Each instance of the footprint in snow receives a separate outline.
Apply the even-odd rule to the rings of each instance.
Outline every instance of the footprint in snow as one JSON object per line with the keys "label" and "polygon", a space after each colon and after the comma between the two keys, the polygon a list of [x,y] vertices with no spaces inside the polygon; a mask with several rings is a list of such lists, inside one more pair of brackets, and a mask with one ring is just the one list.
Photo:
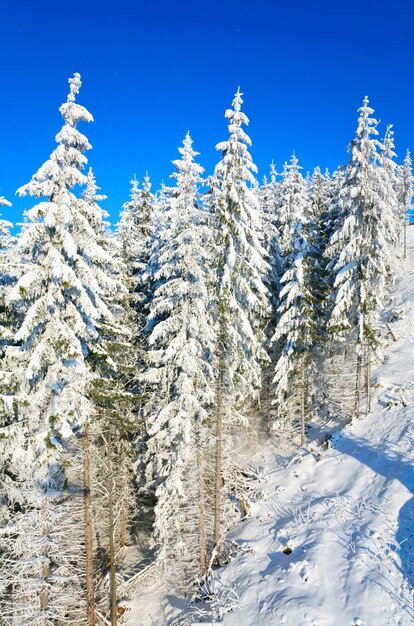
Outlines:
{"label": "footprint in snow", "polygon": [[306,582],[308,581],[310,577],[311,567],[309,563],[306,560],[301,568],[300,573],[301,578]]}

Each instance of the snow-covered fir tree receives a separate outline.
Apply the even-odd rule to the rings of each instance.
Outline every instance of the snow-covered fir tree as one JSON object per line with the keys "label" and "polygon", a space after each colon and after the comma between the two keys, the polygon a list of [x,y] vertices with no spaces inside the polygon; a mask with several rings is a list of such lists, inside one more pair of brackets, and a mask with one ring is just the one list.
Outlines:
{"label": "snow-covered fir tree", "polygon": [[156,283],[150,310],[148,325],[150,331],[148,359],[149,367],[143,378],[154,387],[147,407],[147,488],[154,487],[156,500],[154,531],[158,562],[178,583],[188,585],[197,573],[205,574],[207,556],[206,503],[206,461],[212,453],[207,426],[210,408],[213,402],[213,377],[211,365],[211,356],[214,346],[214,335],[208,311],[210,299],[207,269],[210,262],[206,248],[209,239],[207,213],[201,209],[198,188],[203,170],[193,159],[198,153],[193,150],[191,137],[187,134],[180,149],[181,159],[173,161],[176,171],[172,176],[176,179],[176,186],[170,195],[166,225],[169,235],[161,238],[158,254],[158,267],[154,276]]}
{"label": "snow-covered fir tree", "polygon": [[[221,522],[222,510],[221,495],[223,476],[223,437],[227,438],[226,447],[229,443],[229,428],[234,419],[247,418],[245,424],[253,429],[257,427],[252,418],[257,408],[262,380],[262,367],[267,358],[264,348],[264,321],[269,309],[267,293],[262,277],[268,272],[266,252],[260,242],[261,220],[260,209],[257,197],[253,190],[256,169],[248,149],[252,142],[242,127],[248,124],[248,118],[241,109],[243,99],[239,89],[233,98],[232,108],[226,111],[225,115],[229,122],[229,138],[215,146],[221,153],[221,159],[214,170],[208,200],[214,218],[216,235],[216,249],[213,261],[217,275],[216,298],[216,319],[217,333],[215,369],[216,373],[216,454],[215,477],[215,519],[214,542],[217,546],[221,539]],[[230,476],[226,487],[231,488]],[[246,408],[250,414],[246,416]]]}
{"label": "snow-covered fir tree", "polygon": [[132,392],[136,375],[136,350],[133,342],[134,330],[134,321],[125,293],[111,301],[112,320],[101,324],[100,331],[101,340],[96,350],[92,350],[88,359],[92,372],[89,396],[93,403],[91,424],[84,432],[84,449],[88,451],[90,459],[90,476],[89,480],[91,491],[90,514],[93,531],[92,550],[95,569],[94,585],[97,602],[103,614],[114,623],[116,616],[118,596],[117,586],[120,581],[122,567],[127,546],[134,543],[132,527],[136,517],[138,502],[133,470],[135,459],[133,446],[136,430],[136,394]]}
{"label": "snow-covered fir tree", "polygon": [[308,374],[307,370],[310,365],[315,332],[315,299],[311,291],[313,266],[312,244],[310,240],[311,228],[311,205],[305,182],[301,174],[297,157],[293,154],[290,165],[285,164],[281,185],[281,194],[279,198],[279,208],[283,217],[283,274],[280,281],[281,285],[279,295],[278,320],[272,340],[277,358],[274,369],[274,401],[278,410],[278,418],[286,414],[287,398],[300,396],[301,412],[301,441],[304,446],[305,388],[305,379]]}
{"label": "snow-covered fir tree", "polygon": [[277,311],[279,303],[280,279],[283,273],[280,239],[280,218],[278,197],[279,187],[277,179],[278,175],[273,161],[270,167],[270,178],[264,177],[259,196],[263,226],[263,245],[266,251],[267,259],[269,264],[268,271],[264,278],[269,294],[270,313],[265,327],[266,347],[270,359],[263,371],[263,380],[261,394],[261,406],[262,424],[269,435],[272,425],[272,363],[273,359],[271,339],[274,333],[278,317]]}
{"label": "snow-covered fir tree", "polygon": [[[13,336],[18,320],[14,310],[10,304],[8,295],[17,278],[18,270],[18,258],[15,252],[15,238],[9,233],[13,223],[1,218],[0,223],[0,403],[1,411],[0,426],[4,426],[14,417],[15,405],[15,395],[18,373],[11,370],[9,358],[6,358],[6,352],[11,349],[10,345],[13,341]],[[11,203],[3,197],[0,197],[0,207],[10,207]]]}
{"label": "snow-covered fir tree", "polygon": [[[12,223],[4,219],[0,219],[0,342],[2,346],[12,335],[12,312],[8,306],[6,294],[15,280],[17,271],[17,260],[14,251],[15,238],[11,235],[10,230],[13,226]],[[3,197],[0,197],[0,206],[10,207],[11,203]]]}
{"label": "snow-covered fir tree", "polygon": [[[395,249],[399,238],[400,224],[400,220],[398,196],[398,177],[397,179],[398,166],[394,159],[396,157],[394,141],[394,133],[392,129],[392,125],[387,125],[386,132],[382,144],[380,147],[378,158],[378,172],[380,184],[378,190],[378,192],[386,209],[387,213],[392,220],[393,229],[388,233],[387,238],[390,249]],[[391,259],[390,268],[391,272],[395,265],[396,254],[390,254]]]}
{"label": "snow-covered fir tree", "polygon": [[280,230],[279,198],[278,196],[279,186],[277,180],[278,173],[273,162],[270,169],[270,181],[265,176],[260,190],[259,199],[262,216],[263,238],[263,245],[266,251],[269,267],[266,283],[273,302],[277,301],[277,295],[279,288],[279,282],[281,270]]}
{"label": "snow-covered fir tree", "polygon": [[22,320],[14,339],[20,347],[11,354],[12,367],[21,373],[17,417],[3,434],[2,445],[8,477],[2,487],[2,497],[9,507],[8,526],[2,534],[0,578],[9,577],[8,597],[2,599],[2,615],[13,623],[29,623],[34,626],[59,625],[67,622],[94,625],[93,602],[90,585],[86,594],[85,547],[86,542],[82,490],[84,467],[79,438],[89,419],[91,408],[87,395],[87,387],[90,376],[86,358],[92,345],[99,341],[99,321],[112,317],[104,298],[110,290],[116,291],[117,285],[106,272],[111,257],[99,242],[99,215],[92,213],[87,201],[79,201],[72,188],[87,185],[88,179],[82,171],[88,161],[83,153],[91,147],[87,139],[77,128],[78,123],[92,121],[92,115],[75,101],[81,85],[80,74],[73,75],[67,100],[59,109],[65,123],[56,137],[58,146],[28,184],[19,189],[20,194],[44,199],[27,212],[28,222],[17,243],[23,259],[22,274],[9,296]]}
{"label": "snow-covered fir tree", "polygon": [[131,274],[141,276],[146,269],[150,253],[151,238],[152,226],[151,225],[154,197],[151,191],[151,183],[148,174],[144,178],[141,189],[139,183],[135,176],[131,181],[131,187],[130,200],[124,204],[119,223],[117,229],[117,233],[122,243],[124,260]]}
{"label": "snow-covered fir tree", "polygon": [[403,255],[406,259],[407,239],[407,235],[406,231],[409,218],[409,213],[412,207],[411,202],[413,194],[413,184],[414,180],[412,172],[412,162],[410,152],[411,151],[407,150],[403,165],[399,166],[398,170],[397,189],[397,194],[399,203],[398,232],[403,234]]}
{"label": "snow-covered fir tree", "polygon": [[341,339],[354,342],[357,356],[354,413],[359,414],[359,394],[362,356],[365,349],[375,348],[377,344],[376,321],[378,313],[381,308],[386,282],[390,272],[393,243],[395,239],[395,221],[393,208],[387,204],[384,183],[378,161],[381,144],[376,138],[378,134],[377,122],[372,116],[374,110],[368,106],[369,101],[366,97],[359,111],[358,125],[355,138],[350,145],[351,156],[346,172],[340,198],[344,219],[343,223],[331,238],[331,246],[339,252],[330,268],[335,274],[334,292],[333,296],[334,304],[329,325],[332,331]]}
{"label": "snow-covered fir tree", "polygon": [[280,243],[282,256],[288,256],[292,248],[293,226],[297,215],[302,216],[309,213],[309,200],[306,185],[302,175],[298,160],[295,154],[292,154],[289,164],[285,162],[278,191],[278,204],[277,211],[280,217]]}

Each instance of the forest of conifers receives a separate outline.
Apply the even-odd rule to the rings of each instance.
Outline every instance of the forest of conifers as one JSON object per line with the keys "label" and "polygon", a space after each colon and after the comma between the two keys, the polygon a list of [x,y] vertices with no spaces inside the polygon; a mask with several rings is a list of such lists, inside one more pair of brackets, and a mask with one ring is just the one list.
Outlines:
{"label": "forest of conifers", "polygon": [[[147,174],[141,184],[133,178],[130,198],[123,206],[118,224],[112,230],[101,206],[103,199],[85,155],[91,147],[82,130],[93,116],[76,101],[81,84],[79,73],[73,75],[67,100],[59,109],[64,121],[51,156],[16,193],[34,198],[18,236],[12,235],[7,217],[0,222],[1,303],[0,554],[0,624],[42,626],[117,624],[117,606],[134,577],[148,565],[184,595],[198,592],[211,571],[229,559],[226,530],[249,512],[251,501],[260,495],[251,458],[260,446],[289,437],[305,447],[308,421],[315,415],[350,419],[370,410],[370,364],[380,356],[380,316],[393,282],[396,265],[405,254],[406,214],[413,196],[410,154],[397,165],[391,125],[385,129],[382,140],[367,97],[363,101],[349,150],[349,162],[332,173],[316,170],[305,177],[295,154],[279,173],[272,165],[269,178],[257,181],[240,89],[227,112],[228,137],[216,146],[220,157],[212,175],[206,176],[187,133],[172,172],[173,183],[154,192]],[[4,213],[11,203],[0,197]]]}

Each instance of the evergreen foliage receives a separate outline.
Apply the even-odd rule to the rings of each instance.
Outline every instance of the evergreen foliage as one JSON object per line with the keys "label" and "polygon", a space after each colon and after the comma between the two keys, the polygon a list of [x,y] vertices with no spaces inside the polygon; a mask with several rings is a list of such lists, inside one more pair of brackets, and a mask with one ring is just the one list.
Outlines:
{"label": "evergreen foliage", "polygon": [[[18,193],[36,199],[17,238],[10,233],[12,223],[0,219],[0,621],[6,625],[48,626],[117,624],[118,597],[134,593],[145,563],[157,577],[188,595],[194,587],[209,595],[212,571],[232,556],[224,534],[237,518],[249,515],[250,501],[260,493],[256,471],[248,465],[256,447],[290,436],[303,446],[310,418],[344,420],[360,414],[363,387],[367,413],[370,406],[370,366],[385,339],[378,321],[406,246],[405,229],[413,192],[412,162],[408,151],[403,164],[397,166],[392,127],[388,125],[382,142],[367,97],[363,101],[348,164],[330,174],[317,168],[304,179],[295,153],[279,175],[274,165],[259,187],[239,89],[227,111],[229,137],[217,145],[221,158],[206,181],[188,132],[174,164],[173,183],[154,192],[147,174],[140,186],[135,176],[114,233],[92,170],[86,171],[89,141],[77,126],[94,118],[76,99],[81,86],[80,74],[73,74],[67,99],[60,108],[64,124],[56,136],[57,148]],[[0,207],[11,204],[0,196]],[[403,253],[398,248],[403,233]]]}

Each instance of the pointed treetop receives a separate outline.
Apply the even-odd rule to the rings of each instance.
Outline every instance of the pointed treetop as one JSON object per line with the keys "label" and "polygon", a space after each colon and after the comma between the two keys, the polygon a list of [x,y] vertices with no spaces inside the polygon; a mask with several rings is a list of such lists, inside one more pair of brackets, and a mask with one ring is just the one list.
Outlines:
{"label": "pointed treetop", "polygon": [[108,198],[106,195],[96,193],[100,188],[96,183],[95,175],[94,175],[92,167],[90,167],[88,172],[87,179],[86,189],[82,192],[82,196],[86,201],[90,201],[99,202]]}
{"label": "pointed treetop", "polygon": [[243,93],[242,93],[239,87],[236,93],[232,102],[232,109],[227,109],[225,113],[225,117],[231,121],[229,128],[229,132],[233,133],[235,129],[240,127],[242,124],[248,125],[249,121],[248,117],[241,111],[241,106],[244,102],[242,98]]}
{"label": "pointed treetop", "polygon": [[[358,109],[358,111],[361,115],[360,120],[368,119],[367,118],[374,113],[374,109],[373,109],[367,105],[369,105],[369,101],[368,96],[365,96],[363,100],[363,106]],[[375,119],[374,121],[376,125],[378,123]]]}
{"label": "pointed treetop", "polygon": [[407,152],[405,153],[404,162],[404,166],[411,171],[411,167],[412,163],[411,158],[411,153],[409,149],[407,147]]}
{"label": "pointed treetop", "polygon": [[183,141],[183,146],[177,149],[182,156],[182,159],[173,160],[172,163],[176,167],[177,171],[170,175],[171,178],[176,178],[179,182],[183,173],[189,174],[195,177],[194,181],[200,182],[199,176],[204,172],[204,168],[194,162],[194,159],[199,153],[192,148],[193,141],[188,131]]}
{"label": "pointed treetop", "polygon": [[[193,143],[193,141],[190,135],[190,133],[188,130],[183,141],[183,147],[188,150],[190,150]],[[179,148],[180,151],[183,155],[183,149]]]}
{"label": "pointed treetop", "polygon": [[298,165],[299,161],[297,156],[295,150],[293,150],[290,160],[291,164],[294,168],[301,169],[302,169],[302,167]]}
{"label": "pointed treetop", "polygon": [[81,77],[79,73],[74,73],[73,78],[69,78],[68,81],[70,85],[70,91],[67,98],[67,102],[75,102],[75,97],[79,92],[80,88],[82,84],[81,79]]}
{"label": "pointed treetop", "polygon": [[[193,150],[192,147],[193,141],[188,130],[183,141],[183,147],[178,148],[178,150],[183,157],[183,161],[186,160],[192,160],[195,156],[199,155],[199,152]],[[176,160],[172,161],[174,165],[178,164]]]}
{"label": "pointed treetop", "polygon": [[270,165],[270,172],[271,182],[274,184],[276,181],[279,174],[278,173],[276,167],[276,165],[272,159],[272,161]]}
{"label": "pointed treetop", "polygon": [[[81,78],[79,73],[75,73],[72,78],[67,79],[70,85],[70,90],[66,102],[62,104],[59,110],[66,124],[76,129],[77,124],[81,121],[89,122],[93,121],[93,117],[87,109],[75,102],[76,98],[75,97],[79,92],[82,83]],[[59,139],[57,139],[58,143]]]}
{"label": "pointed treetop", "polygon": [[238,87],[238,89],[236,93],[235,94],[232,104],[234,111],[238,112],[241,110],[241,106],[243,103],[242,95],[244,94],[240,91],[240,87]]}

